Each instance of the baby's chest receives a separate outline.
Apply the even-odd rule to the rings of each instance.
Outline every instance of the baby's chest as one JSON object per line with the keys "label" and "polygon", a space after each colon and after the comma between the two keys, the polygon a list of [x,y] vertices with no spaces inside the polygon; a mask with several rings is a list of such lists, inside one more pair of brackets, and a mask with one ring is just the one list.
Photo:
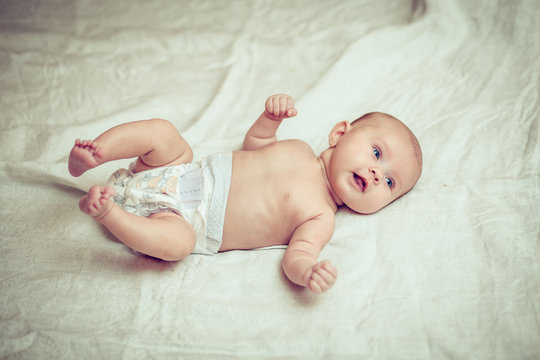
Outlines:
{"label": "baby's chest", "polygon": [[[295,227],[322,211],[326,205],[323,189],[320,184],[313,182],[309,177],[297,177],[274,183],[272,190],[265,193],[266,199],[262,200],[267,204],[272,204],[275,210],[274,214],[282,214],[292,221],[293,228]],[[277,215],[278,219],[281,216]],[[283,219],[279,219],[281,222]]]}

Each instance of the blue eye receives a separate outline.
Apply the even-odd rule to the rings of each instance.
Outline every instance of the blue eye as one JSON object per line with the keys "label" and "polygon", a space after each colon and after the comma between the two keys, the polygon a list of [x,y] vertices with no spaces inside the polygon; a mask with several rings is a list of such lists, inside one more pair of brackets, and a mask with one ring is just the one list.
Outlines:
{"label": "blue eye", "polygon": [[386,182],[388,186],[388,187],[392,188],[394,185],[394,183],[392,179],[390,178],[385,178]]}
{"label": "blue eye", "polygon": [[374,147],[373,150],[374,154],[377,160],[378,159],[379,159],[381,155],[380,150],[378,148]]}

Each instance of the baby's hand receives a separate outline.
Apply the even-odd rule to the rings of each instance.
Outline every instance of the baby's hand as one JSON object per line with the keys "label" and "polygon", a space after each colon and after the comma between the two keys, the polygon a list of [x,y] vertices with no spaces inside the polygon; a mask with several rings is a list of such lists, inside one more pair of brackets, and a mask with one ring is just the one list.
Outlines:
{"label": "baby's hand", "polygon": [[318,263],[312,267],[310,276],[309,277],[307,285],[308,289],[313,292],[318,294],[327,291],[334,283],[336,279],[337,275],[337,270],[333,264],[329,260],[325,260]]}
{"label": "baby's hand", "polygon": [[294,107],[294,101],[292,97],[288,95],[282,94],[277,94],[279,95],[274,95],[268,98],[265,104],[265,112],[266,116],[272,120],[276,120],[277,121],[287,117],[292,117],[297,115],[297,111]]}

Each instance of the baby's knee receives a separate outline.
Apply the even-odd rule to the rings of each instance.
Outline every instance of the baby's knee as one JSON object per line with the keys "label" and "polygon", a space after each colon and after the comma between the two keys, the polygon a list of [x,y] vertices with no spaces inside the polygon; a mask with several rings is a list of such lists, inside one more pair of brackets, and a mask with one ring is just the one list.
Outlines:
{"label": "baby's knee", "polygon": [[152,130],[152,132],[155,136],[156,140],[155,145],[157,149],[173,156],[177,155],[182,160],[177,163],[185,163],[193,161],[193,153],[191,148],[189,145],[181,135],[177,128],[169,121],[164,119],[156,118],[154,119],[148,120]]}
{"label": "baby's knee", "polygon": [[151,127],[154,131],[158,131],[168,133],[170,134],[172,132],[177,132],[177,130],[175,126],[169,121],[165,119],[159,118],[154,118],[152,119],[146,120],[146,121]]}

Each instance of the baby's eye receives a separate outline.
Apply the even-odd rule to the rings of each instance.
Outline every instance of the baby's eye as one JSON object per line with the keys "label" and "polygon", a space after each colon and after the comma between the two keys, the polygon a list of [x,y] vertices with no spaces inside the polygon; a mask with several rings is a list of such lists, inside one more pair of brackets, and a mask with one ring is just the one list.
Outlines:
{"label": "baby's eye", "polygon": [[394,183],[392,179],[390,178],[385,178],[387,184],[389,188],[392,188],[394,185]]}
{"label": "baby's eye", "polygon": [[374,147],[373,146],[373,151],[376,158],[377,159],[379,159],[381,155],[380,150],[378,148]]}

